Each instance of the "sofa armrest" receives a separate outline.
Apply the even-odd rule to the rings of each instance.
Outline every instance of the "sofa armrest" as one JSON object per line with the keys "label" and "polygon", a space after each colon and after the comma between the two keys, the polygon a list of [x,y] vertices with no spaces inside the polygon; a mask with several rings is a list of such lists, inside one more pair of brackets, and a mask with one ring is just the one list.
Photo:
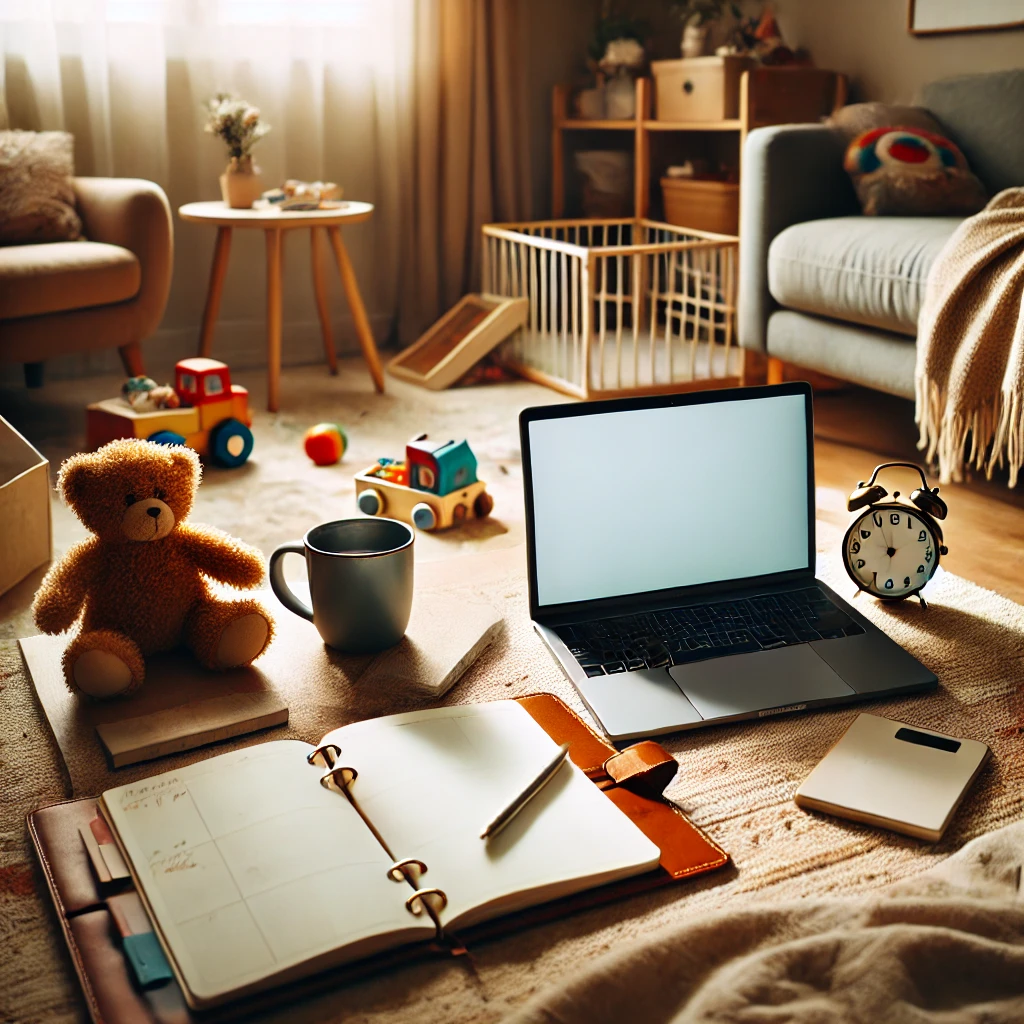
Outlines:
{"label": "sofa armrest", "polygon": [[140,263],[141,281],[139,292],[133,300],[138,339],[142,339],[155,332],[163,315],[170,289],[173,259],[173,227],[168,200],[163,190],[155,183],[141,179],[121,178],[76,177],[74,183],[78,211],[82,219],[85,236],[91,240],[122,246],[134,253]]}
{"label": "sofa armrest", "polygon": [[739,284],[737,337],[742,348],[765,352],[767,322],[774,305],[768,289],[767,256],[772,239],[788,226],[810,220],[861,212],[852,184],[842,165],[845,145],[840,135],[826,125],[784,125],[756,129],[749,134],[744,147],[740,196]]}

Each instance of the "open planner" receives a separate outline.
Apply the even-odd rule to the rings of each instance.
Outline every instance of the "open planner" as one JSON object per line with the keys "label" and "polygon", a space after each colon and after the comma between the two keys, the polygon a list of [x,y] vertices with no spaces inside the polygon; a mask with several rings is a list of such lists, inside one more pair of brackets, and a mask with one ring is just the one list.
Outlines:
{"label": "open planner", "polygon": [[520,703],[512,700],[416,712],[361,722],[330,732],[317,748],[292,740],[263,743],[102,793],[100,807],[118,841],[190,1006],[198,1010],[395,946],[436,938],[438,928],[460,930],[488,919],[657,867],[662,851],[572,763],[565,761],[554,778],[496,838],[481,841],[480,830],[551,758],[558,745]]}
{"label": "open planner", "polygon": [[[226,1024],[375,973],[438,957],[594,905],[715,870],[729,863],[728,855],[661,794],[679,769],[671,754],[651,740],[617,751],[553,694],[531,694],[512,700],[418,712],[356,723],[330,732],[316,747],[292,740],[257,744],[102,793],[40,808],[28,815],[28,827],[91,1019],[97,1024]],[[485,842],[478,837],[484,825],[519,793],[564,742],[570,759],[503,832]],[[119,851],[128,868],[102,870],[95,861],[99,842],[102,863]]]}

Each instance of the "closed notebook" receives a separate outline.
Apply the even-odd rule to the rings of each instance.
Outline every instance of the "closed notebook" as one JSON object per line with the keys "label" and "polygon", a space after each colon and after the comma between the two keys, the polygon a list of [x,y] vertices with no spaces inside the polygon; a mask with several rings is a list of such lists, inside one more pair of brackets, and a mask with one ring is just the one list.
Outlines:
{"label": "closed notebook", "polygon": [[991,753],[988,747],[979,741],[956,738],[862,712],[798,789],[794,801],[805,809],[820,811],[932,841],[938,841]]}
{"label": "closed notebook", "polygon": [[[577,767],[567,760],[550,783],[499,836],[484,842],[479,831],[550,759],[558,746],[518,701],[499,701],[403,714],[352,724],[325,735],[311,764],[307,759],[315,748],[297,741],[267,742],[103,793],[99,804],[120,845],[190,1007],[202,1009],[385,950],[435,938],[439,926],[454,931],[592,887],[646,872],[658,866],[661,850]],[[332,760],[348,789],[320,783]],[[416,859],[396,871],[394,863]]]}

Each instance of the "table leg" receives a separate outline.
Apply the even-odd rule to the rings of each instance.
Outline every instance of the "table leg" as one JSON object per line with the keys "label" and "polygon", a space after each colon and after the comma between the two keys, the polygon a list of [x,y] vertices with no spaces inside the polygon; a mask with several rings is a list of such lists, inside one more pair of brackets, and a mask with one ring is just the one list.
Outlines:
{"label": "table leg", "polygon": [[270,412],[278,411],[281,352],[282,312],[281,242],[283,233],[278,229],[266,229],[267,289],[268,388],[267,407]]}
{"label": "table leg", "polygon": [[349,306],[353,317],[358,339],[377,392],[384,392],[384,376],[379,356],[351,263],[342,240],[340,229],[336,226],[329,226],[328,232]]}
{"label": "table leg", "polygon": [[214,330],[219,310],[220,301],[227,269],[231,245],[232,229],[228,226],[219,226],[218,230],[211,269],[207,295],[203,315],[200,339],[199,355],[205,357],[210,356]]}
{"label": "table leg", "polygon": [[315,295],[326,357],[331,375],[337,375],[338,371],[337,358],[332,335],[323,264],[322,249],[319,243],[319,230],[314,227],[310,230],[312,270]]}

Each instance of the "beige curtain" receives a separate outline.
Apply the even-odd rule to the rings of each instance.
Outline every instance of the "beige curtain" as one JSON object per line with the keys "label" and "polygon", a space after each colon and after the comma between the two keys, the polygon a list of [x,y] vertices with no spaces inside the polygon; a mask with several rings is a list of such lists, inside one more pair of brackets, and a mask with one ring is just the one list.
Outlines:
{"label": "beige curtain", "polygon": [[[520,0],[195,0],[0,0],[0,125],[74,132],[77,173],[154,179],[166,190],[174,208],[188,201],[219,198],[217,178],[227,159],[220,143],[202,132],[202,102],[217,89],[235,92],[260,107],[272,130],[255,151],[267,188],[289,177],[339,180],[347,197],[374,202],[377,211],[369,224],[348,229],[346,239],[378,341],[395,334],[406,343],[468,290],[478,287],[480,224],[530,215],[529,161],[523,56],[525,15]],[[214,353],[240,366],[260,364],[263,358],[263,241],[257,232],[236,232]],[[169,361],[193,351],[204,299],[214,233],[176,221],[175,275],[159,340],[146,348]],[[308,241],[295,234],[286,245],[285,361],[300,362],[320,359],[319,331],[309,272]],[[343,348],[354,336],[338,282],[332,286],[332,317]]]}
{"label": "beige curtain", "polygon": [[412,82],[415,93],[410,109],[412,124],[403,139],[401,178],[407,189],[402,196],[403,294],[401,301],[401,334],[408,339],[468,291],[478,287],[482,224],[530,217],[530,151],[528,138],[525,18],[517,0],[439,0],[417,4]]}

